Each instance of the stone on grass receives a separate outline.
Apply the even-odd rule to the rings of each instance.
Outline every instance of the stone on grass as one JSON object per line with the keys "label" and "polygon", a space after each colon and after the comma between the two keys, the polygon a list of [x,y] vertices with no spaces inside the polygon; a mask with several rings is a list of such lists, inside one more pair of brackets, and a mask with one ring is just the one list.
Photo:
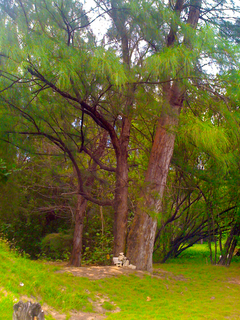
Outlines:
{"label": "stone on grass", "polygon": [[131,264],[130,263],[128,258],[123,255],[125,254],[121,253],[120,253],[118,257],[113,257],[113,262],[116,266],[121,267],[128,267],[132,269],[136,269],[136,266],[135,266]]}
{"label": "stone on grass", "polygon": [[39,303],[32,303],[29,301],[25,303],[24,303],[21,301],[20,301],[12,307],[14,311],[13,314],[13,320],[44,320],[44,313]]}

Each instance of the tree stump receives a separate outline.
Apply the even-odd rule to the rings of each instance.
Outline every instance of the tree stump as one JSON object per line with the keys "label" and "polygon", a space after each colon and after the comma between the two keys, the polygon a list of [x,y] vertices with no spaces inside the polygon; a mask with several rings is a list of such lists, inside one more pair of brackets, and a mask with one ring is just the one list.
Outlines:
{"label": "tree stump", "polygon": [[13,314],[13,320],[44,320],[44,313],[39,303],[31,303],[30,301],[26,303],[24,303],[21,301],[20,301],[12,307],[14,311]]}

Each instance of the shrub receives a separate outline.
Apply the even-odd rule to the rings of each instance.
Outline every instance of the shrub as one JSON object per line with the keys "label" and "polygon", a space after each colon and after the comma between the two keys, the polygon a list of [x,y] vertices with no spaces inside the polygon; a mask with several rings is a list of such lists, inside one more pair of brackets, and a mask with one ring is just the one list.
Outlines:
{"label": "shrub", "polygon": [[42,241],[41,244],[42,255],[46,257],[54,260],[58,259],[61,260],[65,260],[69,258],[70,253],[72,249],[73,235],[72,230],[71,230],[67,233],[61,233],[63,232],[57,233],[52,233],[45,236]]}

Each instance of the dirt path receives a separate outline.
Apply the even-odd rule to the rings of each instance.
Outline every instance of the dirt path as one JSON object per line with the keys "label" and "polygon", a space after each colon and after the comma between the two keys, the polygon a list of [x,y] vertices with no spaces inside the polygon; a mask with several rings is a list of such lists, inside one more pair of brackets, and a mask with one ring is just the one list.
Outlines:
{"label": "dirt path", "polygon": [[63,273],[66,272],[72,273],[74,276],[85,277],[94,280],[102,279],[106,277],[110,277],[122,275],[135,274],[140,277],[147,273],[145,272],[131,269],[127,267],[106,266],[99,266],[83,267],[79,267],[81,268],[63,266],[61,270],[57,272]]}

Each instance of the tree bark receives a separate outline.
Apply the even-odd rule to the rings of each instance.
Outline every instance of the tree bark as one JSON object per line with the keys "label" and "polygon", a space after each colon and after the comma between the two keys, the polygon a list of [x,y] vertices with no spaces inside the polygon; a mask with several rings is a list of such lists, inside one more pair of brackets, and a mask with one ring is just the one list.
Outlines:
{"label": "tree bark", "polygon": [[20,301],[12,307],[14,311],[13,314],[13,320],[43,320],[45,319],[43,310],[42,309],[40,304],[38,303],[32,303],[29,301],[25,303],[24,303],[21,301]]}
{"label": "tree bark", "polygon": [[136,265],[137,269],[152,271],[152,256],[157,225],[157,215],[161,210],[162,199],[167,179],[171,159],[173,154],[175,137],[174,131],[174,127],[177,126],[182,103],[181,95],[180,92],[176,91],[176,98],[171,100],[179,103],[170,105],[163,111],[163,114],[159,121],[154,141],[151,152],[147,173],[145,179],[146,186],[143,191],[141,197],[143,200],[140,202],[132,224],[128,239],[128,249],[127,256],[132,264]]}
{"label": "tree bark", "polygon": [[240,235],[240,223],[238,220],[238,222],[234,224],[228,237],[224,247],[224,253],[219,260],[218,265],[222,265],[229,266],[231,262],[233,255],[235,249],[238,243],[238,239]]}
{"label": "tree bark", "polygon": [[[127,89],[126,101],[124,107],[124,116],[122,116],[122,126],[120,135],[116,144],[112,139],[112,141],[115,151],[117,164],[116,177],[116,186],[114,204],[114,247],[113,252],[114,256],[118,256],[121,252],[125,253],[126,249],[127,228],[128,208],[128,148],[130,136],[131,122],[130,111],[133,105],[133,94],[134,88],[130,85]],[[126,26],[126,17],[118,1],[114,0],[111,0],[111,9],[110,15],[116,27],[118,33],[121,39],[121,47],[123,63],[127,70],[130,71],[131,59],[129,49],[129,32]]]}
{"label": "tree bark", "polygon": [[74,231],[73,242],[73,246],[71,256],[68,265],[77,267],[81,266],[82,252],[82,240],[83,234],[84,218],[86,210],[87,204],[87,200],[80,195],[77,195],[77,203],[75,217],[75,222],[74,227],[75,225]]}
{"label": "tree bark", "polygon": [[131,123],[128,118],[123,118],[122,129],[121,134],[119,140],[119,150],[116,154],[117,161],[116,180],[116,186],[114,204],[114,247],[113,252],[114,256],[118,256],[121,252],[125,253],[126,247],[127,229],[128,207],[128,152],[128,146],[129,142],[130,132]]}
{"label": "tree bark", "polygon": [[[130,260],[138,269],[152,271],[152,256],[157,225],[157,215],[161,210],[161,204],[171,160],[173,154],[175,138],[174,128],[178,126],[179,117],[184,99],[184,90],[177,81],[169,82],[169,83],[163,86],[163,94],[165,101],[156,132],[151,152],[147,173],[145,179],[146,186],[143,191],[141,196],[143,200],[138,206],[128,238],[128,247],[127,256]],[[191,0],[187,23],[195,29],[199,20],[200,10],[202,0]],[[169,47],[174,45],[176,41],[177,25],[172,23],[166,45]],[[177,0],[174,10],[176,15],[179,17],[183,8],[184,0]],[[190,45],[187,37],[184,44]]]}

